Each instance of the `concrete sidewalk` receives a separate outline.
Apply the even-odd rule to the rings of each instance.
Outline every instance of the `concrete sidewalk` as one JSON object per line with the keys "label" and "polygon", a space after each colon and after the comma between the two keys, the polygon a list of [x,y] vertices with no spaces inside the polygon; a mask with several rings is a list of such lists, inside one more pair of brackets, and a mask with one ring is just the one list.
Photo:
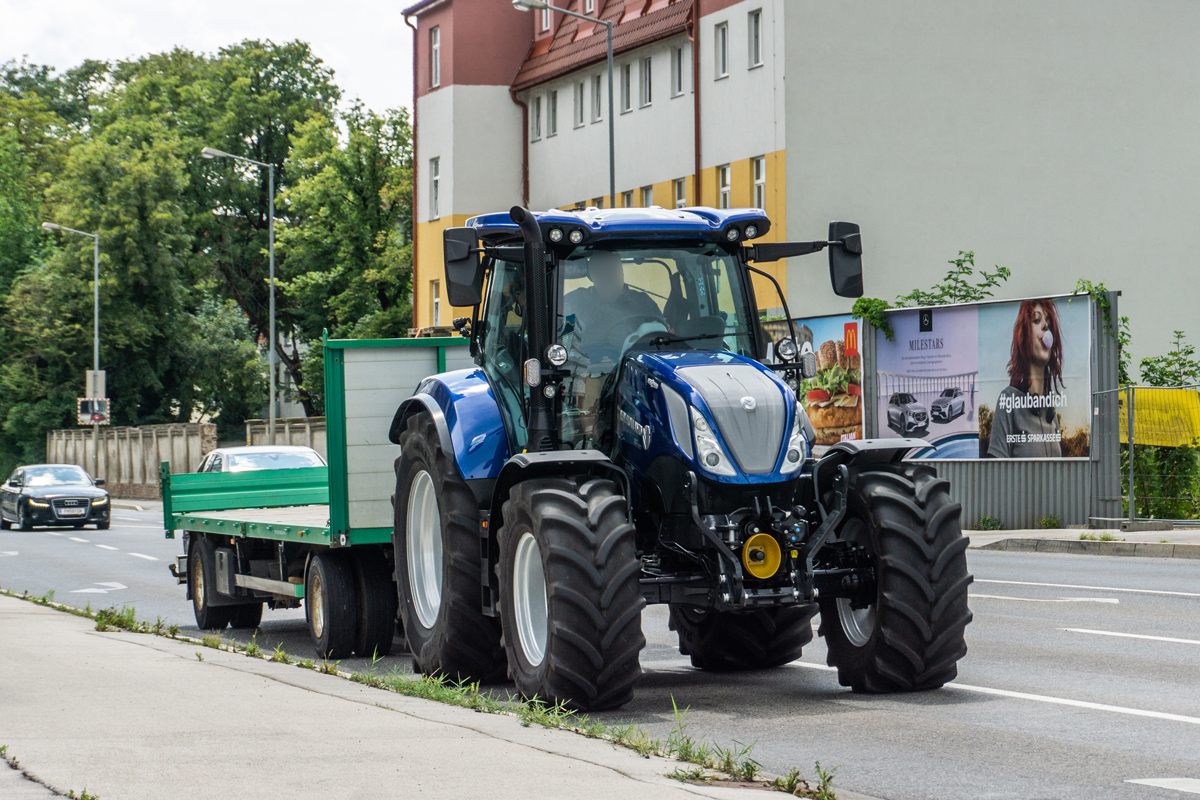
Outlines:
{"label": "concrete sidewalk", "polygon": [[[685,765],[663,758],[642,758],[629,750],[569,732],[522,726],[514,717],[487,714],[394,694],[309,670],[145,634],[95,632],[93,621],[0,595],[0,742],[29,774],[59,795],[85,790],[105,800],[182,797],[192,800],[258,796],[301,798],[531,798],[765,798],[760,790],[682,784],[664,776]],[[37,799],[51,794],[0,764],[0,795]]]}
{"label": "concrete sidewalk", "polygon": [[[972,548],[1032,552],[1066,553],[1199,559],[1200,555],[1200,527],[1183,527],[1165,531],[1137,531],[1062,529],[1031,529],[992,531],[964,530]],[[1117,537],[1113,541],[1081,540],[1081,533],[1097,537],[1107,534]]]}

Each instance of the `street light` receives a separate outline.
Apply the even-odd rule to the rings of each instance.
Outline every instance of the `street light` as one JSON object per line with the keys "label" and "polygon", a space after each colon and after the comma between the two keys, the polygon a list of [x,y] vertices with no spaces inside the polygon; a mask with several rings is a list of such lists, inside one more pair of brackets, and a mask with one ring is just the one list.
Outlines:
{"label": "street light", "polygon": [[[43,222],[41,226],[45,231],[65,231],[93,238],[94,248],[94,337],[93,368],[94,380],[98,381],[99,377],[99,234],[89,233],[69,228],[50,222]],[[94,475],[98,477],[99,469],[98,424],[93,424],[93,445],[95,462],[94,467]],[[86,391],[94,397],[98,393],[98,386],[90,386]]]}
{"label": "street light", "polygon": [[269,348],[268,359],[270,375],[269,388],[269,421],[268,444],[275,445],[276,411],[276,342],[275,301],[275,271],[273,226],[274,208],[274,165],[235,155],[214,148],[204,147],[200,154],[204,159],[229,158],[267,168],[269,176],[269,291]]}
{"label": "street light", "polygon": [[608,104],[609,163],[610,191],[610,208],[615,208],[615,158],[613,100],[614,95],[613,82],[613,23],[563,8],[556,7],[543,0],[512,0],[513,7],[519,11],[549,10],[597,24],[606,26],[607,40]]}

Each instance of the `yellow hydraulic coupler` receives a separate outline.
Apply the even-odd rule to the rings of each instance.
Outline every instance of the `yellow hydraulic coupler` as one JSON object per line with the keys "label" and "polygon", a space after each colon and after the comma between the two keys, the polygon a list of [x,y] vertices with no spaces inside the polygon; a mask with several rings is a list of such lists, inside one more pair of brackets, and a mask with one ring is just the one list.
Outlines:
{"label": "yellow hydraulic coupler", "polygon": [[779,545],[773,536],[765,533],[759,533],[750,537],[746,542],[742,551],[742,560],[747,571],[754,577],[760,579],[767,579],[776,574],[782,562],[782,553]]}

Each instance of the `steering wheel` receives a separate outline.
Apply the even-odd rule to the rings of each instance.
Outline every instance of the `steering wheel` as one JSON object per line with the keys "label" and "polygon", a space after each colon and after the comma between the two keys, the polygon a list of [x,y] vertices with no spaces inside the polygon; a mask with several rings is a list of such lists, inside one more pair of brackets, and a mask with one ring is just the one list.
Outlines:
{"label": "steering wheel", "polygon": [[648,340],[652,337],[663,337],[672,339],[677,338],[667,328],[661,320],[655,320],[642,323],[635,331],[625,338],[621,351],[621,358],[634,346],[644,340]]}

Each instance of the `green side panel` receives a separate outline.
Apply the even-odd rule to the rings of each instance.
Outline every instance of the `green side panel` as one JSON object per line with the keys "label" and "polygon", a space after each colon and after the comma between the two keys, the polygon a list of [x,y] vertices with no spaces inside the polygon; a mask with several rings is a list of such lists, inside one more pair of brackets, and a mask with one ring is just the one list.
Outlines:
{"label": "green side panel", "polygon": [[330,340],[324,362],[325,382],[327,451],[329,466],[329,511],[330,535],[335,541],[349,530],[348,509],[348,488],[346,443],[345,368],[345,359],[343,353],[333,346],[334,342]]}
{"label": "green side panel", "polygon": [[437,374],[441,374],[446,372],[446,347],[438,347],[437,352],[437,359],[436,364]]}
{"label": "green side panel", "polygon": [[170,464],[162,462],[164,519],[169,522],[170,516],[182,513],[249,508],[286,507],[329,503],[329,467],[253,471],[232,473],[205,473],[166,475]]}
{"label": "green side panel", "polygon": [[413,338],[383,339],[359,339],[347,340],[331,339],[325,341],[324,346],[329,349],[378,348],[405,347],[440,347],[467,346],[468,340],[464,337],[447,337]]}
{"label": "green side panel", "polygon": [[379,527],[375,528],[355,528],[350,530],[348,539],[350,545],[379,544],[391,544],[391,540],[393,529],[386,527]]}

